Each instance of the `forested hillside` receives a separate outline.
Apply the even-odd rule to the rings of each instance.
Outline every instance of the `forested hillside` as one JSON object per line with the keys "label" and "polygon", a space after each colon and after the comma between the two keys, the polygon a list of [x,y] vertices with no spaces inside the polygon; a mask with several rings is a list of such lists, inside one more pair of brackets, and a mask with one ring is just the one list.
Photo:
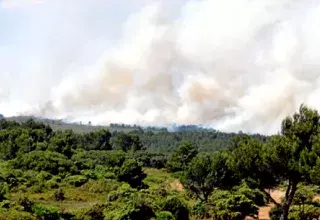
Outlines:
{"label": "forested hillside", "polygon": [[[238,220],[248,218],[258,218],[260,207],[268,205],[273,207],[270,213],[271,219],[320,219],[320,203],[317,199],[320,181],[320,117],[317,111],[302,106],[296,114],[283,120],[280,134],[268,138],[262,135],[230,134],[212,130],[183,128],[182,131],[173,132],[152,128],[143,129],[137,126],[130,127],[113,125],[108,129],[104,127],[97,128],[92,126],[85,133],[68,129],[53,129],[52,122],[29,119],[17,122],[11,119],[0,119],[0,219],[100,219],[115,220],[174,219],[178,220],[195,219]],[[271,193],[273,189],[283,190],[285,195],[281,202],[274,198]]]}
{"label": "forested hillside", "polygon": [[[181,141],[190,141],[198,147],[200,152],[212,152],[226,148],[233,144],[236,139],[245,135],[241,132],[237,133],[230,133],[220,132],[213,129],[207,129],[196,126],[187,125],[175,126],[171,130],[163,127],[144,127],[136,125],[114,124],[110,124],[110,126],[93,126],[77,123],[67,123],[60,120],[41,119],[39,118],[23,116],[7,118],[7,121],[22,123],[24,124],[31,120],[31,121],[50,126],[53,131],[72,131],[76,136],[80,136],[83,134],[93,132],[97,132],[101,130],[108,130],[113,137],[116,136],[122,132],[138,136],[143,145],[147,151],[168,154],[175,150]],[[254,134],[250,137],[265,142],[268,137],[260,134]],[[167,131],[172,130],[174,131]]]}

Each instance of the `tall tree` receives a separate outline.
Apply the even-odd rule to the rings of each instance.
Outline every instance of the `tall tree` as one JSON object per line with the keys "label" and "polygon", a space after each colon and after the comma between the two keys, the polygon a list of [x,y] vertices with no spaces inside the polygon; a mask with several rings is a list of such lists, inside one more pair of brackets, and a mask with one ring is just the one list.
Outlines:
{"label": "tall tree", "polygon": [[287,220],[290,207],[297,190],[297,186],[300,182],[304,182],[308,184],[315,183],[314,173],[318,168],[320,157],[320,114],[315,110],[311,109],[304,105],[301,105],[298,113],[296,113],[291,117],[287,117],[282,123],[281,136],[275,136],[268,147],[266,147],[265,161],[269,167],[279,179],[288,182],[283,205],[282,203],[282,214],[280,220]]}
{"label": "tall tree", "polygon": [[195,194],[197,198],[206,203],[214,188],[223,188],[236,182],[232,182],[232,175],[227,165],[228,156],[223,152],[219,152],[211,156],[207,154],[203,155],[199,155],[194,158],[189,165],[181,181],[185,188],[189,190]]}
{"label": "tall tree", "polygon": [[130,150],[135,151],[142,150],[143,148],[143,146],[138,136],[136,135],[131,134],[127,134],[123,132],[122,132],[113,138],[113,143],[115,146],[115,148],[118,148],[124,151],[124,152],[128,152]]}
{"label": "tall tree", "polygon": [[281,134],[273,136],[267,144],[262,144],[251,142],[238,146],[233,152],[233,156],[234,164],[238,171],[238,173],[261,189],[276,187],[281,182],[287,183],[287,187],[283,204],[281,204],[282,214],[280,220],[288,220],[289,210],[295,195],[297,189],[297,185],[302,182],[309,184],[316,183],[319,179],[316,174],[319,170],[320,152],[320,117],[317,111],[301,105],[299,111],[292,116],[284,119],[282,123]]}
{"label": "tall tree", "polygon": [[118,180],[120,181],[127,182],[131,187],[140,189],[146,187],[146,186],[143,182],[147,175],[142,171],[142,166],[136,160],[132,159],[127,159],[123,164],[120,169],[118,175]]}
{"label": "tall tree", "polygon": [[190,142],[184,141],[182,141],[179,146],[177,150],[173,153],[167,164],[168,167],[171,172],[173,172],[182,171],[186,169],[188,165],[192,160],[198,153],[198,148]]}

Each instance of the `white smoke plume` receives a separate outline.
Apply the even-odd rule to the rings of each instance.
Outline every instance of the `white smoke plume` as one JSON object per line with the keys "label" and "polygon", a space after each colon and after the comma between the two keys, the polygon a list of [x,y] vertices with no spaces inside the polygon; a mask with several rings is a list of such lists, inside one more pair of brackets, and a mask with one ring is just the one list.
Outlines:
{"label": "white smoke plume", "polygon": [[0,3],[1,7],[6,8],[12,8],[21,7],[32,4],[40,3],[43,1],[41,0],[2,0]]}
{"label": "white smoke plume", "polygon": [[[319,109],[320,103],[317,99],[320,93],[320,2],[311,0],[189,0],[179,4],[174,4],[169,1],[140,1],[139,10],[129,16],[124,24],[117,40],[111,43],[99,32],[99,39],[89,33],[91,24],[85,24],[85,16],[78,22],[67,23],[64,29],[66,35],[61,37],[66,41],[49,53],[45,47],[41,47],[44,56],[35,60],[29,59],[25,66],[11,68],[12,60],[7,61],[10,72],[23,69],[27,72],[22,78],[21,83],[9,83],[17,78],[12,75],[1,73],[2,96],[4,100],[0,104],[0,109],[8,109],[5,114],[29,113],[49,117],[71,117],[78,121],[90,121],[94,124],[123,123],[131,123],[152,125],[185,124],[200,124],[224,131],[233,131],[258,132],[268,134],[277,132],[284,117],[293,113],[303,103]],[[92,42],[86,47],[82,47],[72,40],[78,38]],[[52,24],[63,22],[65,18],[56,14]],[[49,40],[55,40],[40,35],[41,44],[50,44]],[[62,6],[81,10],[74,0],[73,4]],[[90,1],[91,10],[95,8],[94,1]],[[6,90],[4,85],[16,85]],[[77,32],[67,32],[68,28]],[[81,14],[73,19],[78,19]]]}

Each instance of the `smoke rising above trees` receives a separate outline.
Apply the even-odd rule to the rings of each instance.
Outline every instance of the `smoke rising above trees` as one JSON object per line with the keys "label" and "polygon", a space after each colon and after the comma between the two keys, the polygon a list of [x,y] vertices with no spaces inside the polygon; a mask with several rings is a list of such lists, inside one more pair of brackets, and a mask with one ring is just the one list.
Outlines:
{"label": "smoke rising above trees", "polygon": [[[61,36],[56,38],[57,46],[54,50],[49,46],[49,39],[43,34],[40,42],[34,44],[43,46],[36,50],[36,56],[33,61],[40,65],[32,65],[31,58],[27,58],[26,68],[21,70],[5,65],[1,68],[8,72],[20,71],[25,83],[23,88],[18,82],[12,82],[16,79],[15,74],[0,76],[0,85],[1,109],[6,109],[5,115],[25,113],[49,117],[71,117],[78,121],[91,121],[95,124],[124,123],[153,125],[184,124],[201,124],[225,131],[237,131],[271,133],[277,133],[282,118],[295,112],[302,102],[316,108],[320,107],[316,98],[320,93],[318,59],[320,55],[318,50],[320,33],[315,27],[319,26],[319,17],[320,3],[312,0],[254,1],[244,0],[236,1],[190,0],[180,4],[163,1],[148,1],[128,16],[123,24],[119,23],[120,37],[111,44],[107,43],[108,31],[96,31],[112,29],[94,21],[86,18],[93,12],[82,11],[87,5],[92,10],[100,5],[81,1],[77,4],[64,5],[59,20],[66,22],[64,28],[54,25],[44,33],[51,34],[59,30]],[[44,2],[35,6],[44,11],[37,14],[37,19],[46,18],[44,14],[52,3],[55,7],[51,13],[56,17],[53,12],[61,9],[60,3]],[[57,23],[57,20],[44,20],[44,26]],[[37,33],[36,29],[31,29],[30,38]],[[35,19],[29,19],[29,25],[35,24]],[[66,18],[73,11],[77,11],[71,14],[73,19]],[[89,29],[96,24],[97,29]],[[82,42],[88,42],[84,47]]]}

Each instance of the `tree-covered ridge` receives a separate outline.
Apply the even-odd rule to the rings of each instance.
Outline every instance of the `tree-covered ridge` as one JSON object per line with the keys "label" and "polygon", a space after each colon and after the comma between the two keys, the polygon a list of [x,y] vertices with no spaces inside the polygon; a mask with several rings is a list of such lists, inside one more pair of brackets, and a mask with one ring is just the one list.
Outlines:
{"label": "tree-covered ridge", "polygon": [[[320,117],[318,112],[302,105],[297,113],[283,120],[281,133],[270,137],[237,133],[229,134],[211,130],[197,130],[187,129],[178,132],[156,131],[137,129],[124,132],[103,128],[81,133],[70,130],[55,130],[48,124],[31,119],[20,123],[4,119],[0,120],[0,219],[106,219],[110,220],[171,219],[196,219],[239,220],[249,217],[257,219],[260,207],[272,202],[276,206],[269,212],[272,219],[294,220],[303,219],[320,219],[320,203],[315,198],[319,192],[320,176]],[[272,197],[269,190],[284,189],[285,194],[282,201],[278,201]]]}
{"label": "tree-covered ridge", "polygon": [[[202,128],[198,126],[186,125],[176,126],[173,132],[169,131],[165,128],[151,127],[143,127],[136,125],[116,124],[112,124],[108,127],[92,126],[63,123],[60,121],[54,120],[23,117],[14,117],[7,120],[10,123],[16,123],[16,119],[21,125],[28,123],[28,121],[32,121],[35,123],[46,125],[51,127],[53,131],[65,131],[69,132],[71,131],[75,134],[73,135],[82,136],[88,133],[93,134],[98,133],[102,130],[110,131],[112,137],[118,136],[122,133],[130,134],[138,136],[143,146],[145,146],[147,150],[151,152],[164,153],[164,154],[173,152],[177,147],[181,141],[189,141],[198,147],[200,152],[213,152],[228,147],[233,144],[234,140],[246,135],[241,132],[237,133],[226,133],[211,129]],[[260,134],[253,134],[249,137],[265,142],[268,137]]]}

